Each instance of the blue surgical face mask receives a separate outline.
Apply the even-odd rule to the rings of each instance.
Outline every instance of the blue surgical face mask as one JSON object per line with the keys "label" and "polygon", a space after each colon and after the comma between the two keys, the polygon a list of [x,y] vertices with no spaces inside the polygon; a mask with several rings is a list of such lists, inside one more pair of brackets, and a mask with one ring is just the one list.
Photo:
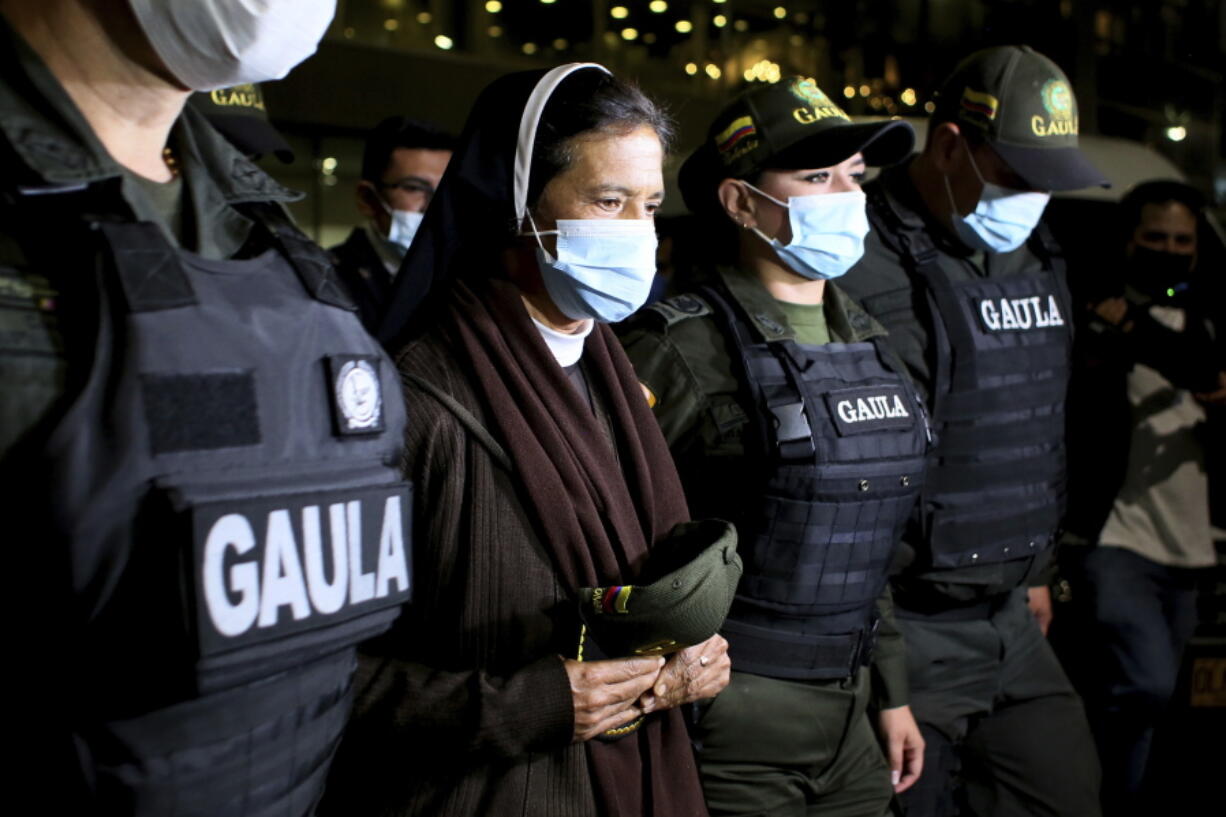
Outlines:
{"label": "blue surgical face mask", "polygon": [[753,232],[767,242],[786,265],[798,275],[811,280],[825,280],[841,276],[863,256],[865,237],[869,231],[865,194],[860,190],[790,197],[786,204],[744,181],[751,190],[788,209],[792,238],[786,246],[776,238],[769,238],[754,226]]}
{"label": "blue surgical face mask", "polygon": [[[575,321],[591,319],[607,323],[622,321],[645,303],[655,274],[657,239],[654,222],[648,219],[558,219],[556,231],[531,231],[538,241],[537,259],[547,293],[561,312]],[[556,258],[546,250],[540,240],[540,235],[557,235]]]}
{"label": "blue surgical face mask", "polygon": [[974,211],[966,216],[959,215],[953,196],[948,176],[943,177],[951,209],[952,226],[958,238],[969,247],[995,253],[1008,252],[1018,248],[1026,241],[1037,225],[1050,198],[1050,193],[1018,191],[987,182],[978,169],[968,145],[963,140],[974,171],[983,186],[982,193]]}
{"label": "blue surgical face mask", "polygon": [[392,208],[380,198],[379,202],[390,217],[390,224],[386,239],[387,243],[394,249],[397,256],[403,258],[421,224],[425,213],[406,211]]}

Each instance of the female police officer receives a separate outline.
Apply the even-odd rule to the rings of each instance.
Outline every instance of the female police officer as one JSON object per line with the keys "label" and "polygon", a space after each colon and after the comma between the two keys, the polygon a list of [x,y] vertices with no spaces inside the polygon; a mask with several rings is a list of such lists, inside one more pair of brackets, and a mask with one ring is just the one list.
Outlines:
{"label": "female police officer", "polygon": [[[680,173],[687,205],[709,223],[715,253],[705,285],[640,312],[622,340],[677,460],[688,499],[696,512],[733,518],[746,570],[724,630],[734,667],[732,683],[709,707],[695,711],[694,733],[707,802],[713,814],[883,814],[895,789],[907,788],[919,775],[923,745],[905,700],[905,668],[890,617],[886,579],[894,548],[922,480],[927,427],[921,408],[883,340],[884,330],[828,282],[858,261],[868,227],[859,183],[866,165],[898,161],[914,143],[910,127],[898,121],[856,125],[808,79],[797,77],[748,92],[725,108]],[[889,749],[891,776],[864,713],[870,698],[881,708],[880,725]],[[873,673],[866,670],[877,641]]]}

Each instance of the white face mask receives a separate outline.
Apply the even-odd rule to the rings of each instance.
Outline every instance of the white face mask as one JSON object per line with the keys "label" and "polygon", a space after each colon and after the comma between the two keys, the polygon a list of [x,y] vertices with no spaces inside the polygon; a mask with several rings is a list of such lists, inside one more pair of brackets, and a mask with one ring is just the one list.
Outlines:
{"label": "white face mask", "polygon": [[957,236],[968,247],[994,253],[1008,252],[1018,248],[1026,241],[1037,225],[1050,199],[1050,193],[1018,191],[987,182],[978,169],[968,144],[963,140],[973,170],[984,188],[973,213],[963,216],[958,213],[948,176],[943,177],[951,210],[952,225]]}
{"label": "white face mask", "polygon": [[131,0],[131,6],[138,22],[156,52],[173,75],[189,89],[204,91],[246,83],[255,83],[282,78],[293,68],[314,53],[335,12],[336,0]]}
{"label": "white face mask", "polygon": [[[649,294],[656,270],[657,239],[654,222],[648,219],[558,219],[556,231],[536,231],[534,223],[531,234],[538,238],[537,259],[545,287],[551,299],[561,312],[574,320],[592,319],[607,323],[623,320],[642,306]],[[557,257],[547,252],[540,240],[540,235],[557,235]]]}
{"label": "white face mask", "polygon": [[746,182],[742,182],[750,189],[788,210],[792,238],[786,246],[776,238],[769,238],[754,226],[753,232],[769,244],[784,263],[799,276],[812,280],[827,280],[841,276],[864,255],[864,240],[870,229],[866,209],[866,195],[860,190],[790,197],[786,204]]}
{"label": "white face mask", "polygon": [[406,211],[392,208],[380,197],[378,201],[390,218],[389,229],[385,239],[395,250],[398,257],[403,258],[421,224],[425,213]]}

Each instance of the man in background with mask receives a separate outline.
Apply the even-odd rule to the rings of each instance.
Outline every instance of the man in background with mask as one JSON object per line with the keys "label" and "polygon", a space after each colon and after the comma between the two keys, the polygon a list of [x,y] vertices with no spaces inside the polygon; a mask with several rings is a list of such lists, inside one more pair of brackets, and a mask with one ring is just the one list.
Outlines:
{"label": "man in background with mask", "polygon": [[1220,343],[1220,309],[1198,257],[1198,226],[1204,198],[1193,188],[1177,181],[1150,181],[1133,188],[1121,201],[1122,264],[1103,265],[1115,294],[1081,309],[1069,410],[1070,505],[1060,571],[1071,587],[1072,630],[1059,638],[1078,670],[1074,675],[1084,693],[1103,768],[1103,805],[1106,815],[1151,814],[1158,802],[1146,799],[1146,768],[1153,734],[1175,689],[1183,649],[1195,629],[1197,574],[1216,563],[1210,520],[1206,426],[1226,402],[1226,362]]}
{"label": "man in background with mask", "polygon": [[397,461],[406,424],[393,366],[360,324],[325,255],[292,224],[283,204],[297,197],[260,171],[185,103],[191,93],[279,78],[314,52],[335,11],[335,0],[43,0],[0,3],[0,450],[0,514],[5,520],[6,597],[17,611],[8,646],[17,711],[15,779],[22,779],[45,812],[142,815],[304,815],[312,813],[350,708],[356,642],[385,630],[409,596],[408,487],[386,463]]}
{"label": "man in background with mask", "polygon": [[367,136],[363,152],[361,178],[356,187],[356,206],[367,222],[354,228],[345,242],[329,249],[338,271],[360,309],[363,324],[372,331],[378,326],[395,276],[447,166],[454,148],[454,137],[431,124],[395,115],[382,121]]}
{"label": "man in background with mask", "polygon": [[892,341],[926,400],[937,433],[915,522],[904,536],[893,582],[897,622],[906,643],[912,708],[925,740],[924,775],[901,798],[908,816],[949,815],[961,810],[1001,817],[1035,814],[1097,816],[1098,767],[1083,708],[1044,637],[1051,601],[1042,577],[1061,518],[1065,478],[1064,413],[1071,341],[1070,308],[1059,251],[1038,223],[1052,191],[1107,183],[1077,150],[1077,105],[1067,78],[1053,62],[1026,47],[997,47],[976,53],[962,62],[940,88],[923,152],[867,185],[871,229],[863,262],[846,274],[844,288],[889,330]]}

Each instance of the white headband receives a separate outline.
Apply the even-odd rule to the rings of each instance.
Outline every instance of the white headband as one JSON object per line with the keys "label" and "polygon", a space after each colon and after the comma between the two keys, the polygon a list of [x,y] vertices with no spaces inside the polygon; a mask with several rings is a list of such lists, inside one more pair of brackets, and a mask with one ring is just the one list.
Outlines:
{"label": "white headband", "polygon": [[521,226],[526,215],[531,165],[536,133],[544,107],[559,84],[568,76],[578,70],[594,68],[611,75],[607,68],[595,63],[571,63],[556,67],[545,74],[537,84],[526,102],[520,125],[514,167],[514,187],[513,192],[517,229]]}

